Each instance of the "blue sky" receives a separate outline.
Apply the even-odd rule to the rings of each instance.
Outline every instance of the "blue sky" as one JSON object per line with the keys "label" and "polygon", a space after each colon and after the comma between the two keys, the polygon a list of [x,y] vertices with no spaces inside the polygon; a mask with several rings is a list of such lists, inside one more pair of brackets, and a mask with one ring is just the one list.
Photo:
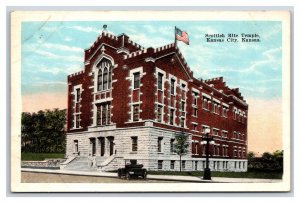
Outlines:
{"label": "blue sky", "polygon": [[[21,50],[22,58],[21,66],[22,76],[22,95],[35,94],[44,92],[55,93],[66,93],[67,81],[67,75],[83,69],[83,50],[90,46],[101,32],[103,23],[108,25],[108,31],[116,35],[125,33],[134,41],[144,47],[157,47],[174,42],[174,25],[189,33],[190,45],[188,46],[180,42],[178,44],[191,69],[194,71],[194,76],[198,78],[208,79],[214,77],[223,76],[229,87],[239,87],[245,99],[249,98],[274,99],[281,98],[281,67],[282,51],[281,46],[282,42],[281,23],[273,21],[264,22],[260,21],[173,21],[166,22],[156,21],[142,21],[134,22],[128,21],[120,22],[116,21],[106,22],[26,22],[22,23],[22,46]],[[259,34],[261,38],[261,42],[257,43],[207,43],[205,39],[205,34],[214,34],[216,33],[235,33],[240,35],[242,33]]]}

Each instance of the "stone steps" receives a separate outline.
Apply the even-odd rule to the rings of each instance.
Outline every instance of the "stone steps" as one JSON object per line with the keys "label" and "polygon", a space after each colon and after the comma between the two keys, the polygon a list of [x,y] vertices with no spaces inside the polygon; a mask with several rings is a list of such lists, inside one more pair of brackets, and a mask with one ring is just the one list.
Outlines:
{"label": "stone steps", "polygon": [[68,170],[85,171],[94,171],[98,170],[96,168],[91,166],[91,160],[86,157],[77,157],[65,167],[64,170]]}

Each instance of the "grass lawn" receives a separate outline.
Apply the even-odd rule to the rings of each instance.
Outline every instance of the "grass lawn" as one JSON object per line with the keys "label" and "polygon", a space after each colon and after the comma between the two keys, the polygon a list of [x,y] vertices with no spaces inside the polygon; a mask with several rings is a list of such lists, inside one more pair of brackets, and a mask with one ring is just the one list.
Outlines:
{"label": "grass lawn", "polygon": [[46,159],[46,158],[50,159],[48,158],[64,158],[65,153],[21,153],[21,160],[24,161],[41,161]]}
{"label": "grass lawn", "polygon": [[[212,171],[211,173],[212,177],[220,177],[239,178],[249,178],[268,179],[281,179],[282,177],[282,172],[278,172],[272,171],[273,172],[267,171],[258,171],[238,172],[216,172]],[[193,176],[198,176],[202,177],[203,176],[203,172],[201,171],[185,171],[180,173],[179,171],[149,171],[149,174],[158,175],[174,175]]]}

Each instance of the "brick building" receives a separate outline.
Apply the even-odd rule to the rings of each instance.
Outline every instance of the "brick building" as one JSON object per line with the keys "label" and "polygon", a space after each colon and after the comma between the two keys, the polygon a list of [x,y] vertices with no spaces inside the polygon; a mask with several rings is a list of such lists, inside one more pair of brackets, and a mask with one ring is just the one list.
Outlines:
{"label": "brick building", "polygon": [[81,162],[90,161],[92,166],[99,170],[115,170],[124,165],[125,160],[142,164],[149,170],[179,170],[179,156],[173,152],[176,133],[185,133],[189,138],[190,147],[187,154],[182,159],[182,169],[187,171],[202,170],[205,166],[205,145],[201,145],[203,133],[206,128],[210,128],[215,142],[210,148],[210,170],[225,171],[247,171],[247,112],[248,106],[238,89],[232,89],[227,86],[222,77],[205,80],[193,78],[193,73],[175,43],[170,44],[157,48],[144,48],[134,42],[125,34],[115,36],[103,31],[89,49],[84,50],[84,70],[68,76],[67,150],[66,155],[68,159],[65,168],[73,168]]}

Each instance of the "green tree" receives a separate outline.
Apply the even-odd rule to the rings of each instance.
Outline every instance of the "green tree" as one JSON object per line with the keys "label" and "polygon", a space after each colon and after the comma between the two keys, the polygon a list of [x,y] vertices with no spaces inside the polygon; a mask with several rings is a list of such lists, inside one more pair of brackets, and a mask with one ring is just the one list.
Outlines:
{"label": "green tree", "polygon": [[247,155],[247,158],[249,162],[250,162],[254,161],[255,156],[254,152],[250,151]]}
{"label": "green tree", "polygon": [[22,152],[32,152],[37,153],[46,152],[44,153],[53,152],[65,152],[65,132],[66,114],[66,110],[53,109],[55,110],[50,110],[40,111],[36,113],[30,113],[22,112],[22,127],[21,132]]}
{"label": "green tree", "polygon": [[182,164],[182,160],[181,160],[183,155],[185,155],[188,151],[189,144],[188,141],[188,136],[183,132],[176,134],[175,137],[176,142],[175,142],[174,146],[174,150],[177,155],[179,155],[180,159],[180,171],[181,173]]}

